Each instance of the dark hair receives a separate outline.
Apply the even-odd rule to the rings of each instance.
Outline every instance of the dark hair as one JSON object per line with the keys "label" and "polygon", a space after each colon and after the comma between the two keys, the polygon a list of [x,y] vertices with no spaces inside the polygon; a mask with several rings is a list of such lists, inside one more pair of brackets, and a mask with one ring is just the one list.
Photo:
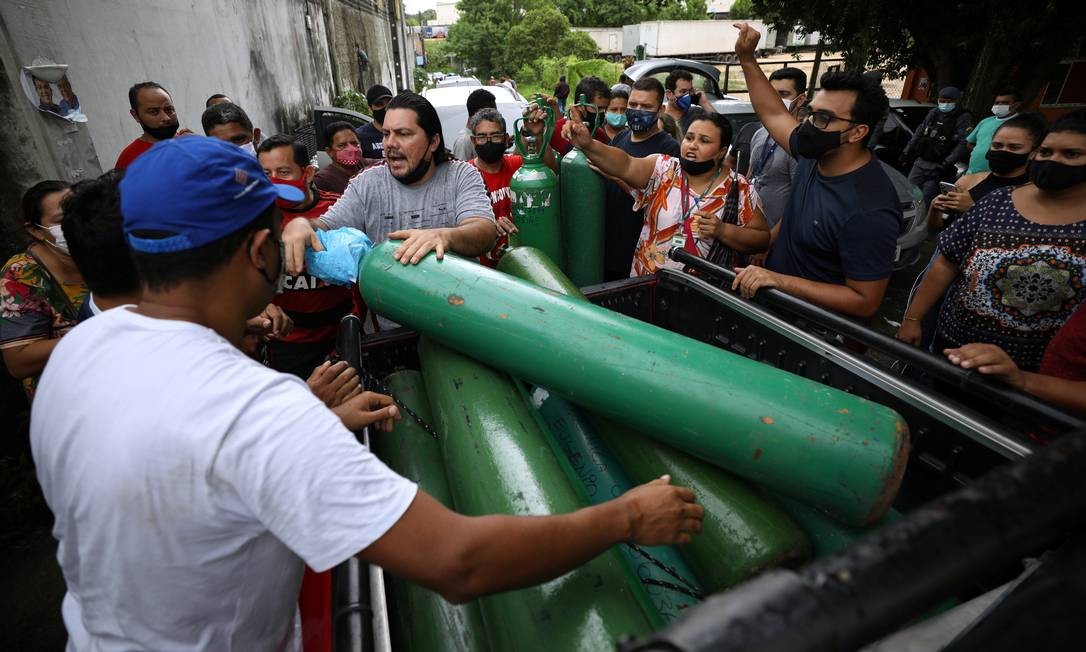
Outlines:
{"label": "dark hair", "polygon": [[1046,134],[1047,124],[1044,118],[1039,113],[1023,113],[1015,116],[1007,120],[998,126],[993,134],[998,132],[1006,128],[1015,128],[1024,130],[1028,135],[1032,144],[1031,149],[1036,149],[1042,142]]}
{"label": "dark hair", "polygon": [[594,103],[597,98],[603,97],[609,100],[611,96],[610,86],[596,76],[586,76],[580,80],[575,89],[574,96],[574,103],[579,102],[580,95],[584,95],[587,102]]}
{"label": "dark hair", "polygon": [[336,121],[327,125],[324,130],[325,143],[326,142],[330,148],[334,137],[339,131],[350,130],[353,134],[356,130],[354,126],[350,123],[345,121]]}
{"label": "dark hair", "polygon": [[467,113],[469,119],[482,109],[487,108],[496,109],[496,99],[493,93],[485,89],[480,88],[471,92],[467,97],[466,104]]}
{"label": "dark hair", "polygon": [[708,121],[714,124],[720,132],[721,136],[721,148],[726,149],[731,144],[732,140],[733,131],[730,123],[724,115],[717,113],[710,113],[703,111],[692,114],[686,122],[687,129],[696,122],[701,121]]}
{"label": "dark hair", "polygon": [[223,102],[206,108],[201,117],[201,123],[204,132],[207,136],[213,127],[233,123],[237,123],[244,129],[251,132],[253,128],[251,121],[243,109],[235,104],[227,102]]}
{"label": "dark hair", "polygon": [[151,81],[148,81],[135,84],[129,89],[128,94],[131,110],[138,110],[138,96],[140,91],[145,89],[152,88],[161,89],[169,95],[171,94],[162,86],[156,82]]}
{"label": "dark hair", "polygon": [[561,75],[559,79],[560,82],[565,82],[566,80],[566,79],[565,75]]}
{"label": "dark hair", "polygon": [[858,123],[867,125],[869,129],[862,142],[866,145],[876,126],[885,116],[890,106],[885,92],[881,86],[871,78],[867,78],[854,71],[831,71],[822,75],[820,79],[821,90],[830,91],[851,91],[857,94],[850,111],[852,119]]}
{"label": "dark hair", "polygon": [[1050,125],[1047,133],[1073,133],[1081,135],[1086,135],[1086,109],[1078,109],[1059,118]]}
{"label": "dark hair", "polygon": [[1006,95],[1013,96],[1016,102],[1022,100],[1021,92],[1017,88],[1006,86],[996,90],[995,97]]}
{"label": "dark hair", "polygon": [[793,67],[784,67],[777,70],[773,71],[769,77],[769,81],[780,80],[792,80],[796,93],[801,94],[806,92],[808,79],[806,74],[803,70]]}
{"label": "dark hair", "polygon": [[109,297],[139,290],[140,282],[123,230],[123,218],[120,207],[120,193],[118,185],[124,170],[112,170],[96,178],[78,182],[72,188],[72,193],[63,201],[64,218],[61,224],[71,255],[87,286],[96,295]]}
{"label": "dark hair", "polygon": [[635,82],[632,86],[633,90],[649,91],[654,92],[657,96],[657,104],[663,105],[665,97],[665,90],[663,85],[656,79],[652,77],[643,77]]}
{"label": "dark hair", "polygon": [[439,164],[452,159],[451,153],[447,150],[443,139],[440,120],[435,108],[427,99],[412,91],[403,91],[394,97],[387,106],[387,110],[400,109],[407,109],[413,111],[416,115],[417,124],[423,129],[427,136],[428,140],[432,140],[435,134],[438,138],[438,146],[433,156],[433,164]]}
{"label": "dark hair", "polygon": [[208,97],[205,103],[205,108],[210,107],[213,101],[219,99],[230,99],[225,95],[220,93],[216,93]]}
{"label": "dark hair", "polygon": [[[168,289],[183,282],[204,279],[226,264],[251,235],[262,229],[273,229],[273,225],[279,214],[276,206],[273,202],[252,221],[231,234],[191,250],[157,254],[132,251],[131,255],[140,278],[146,287],[156,291]],[[175,234],[156,231],[134,231],[135,236],[145,238],[167,237]]]}
{"label": "dark hair", "polygon": [[673,92],[676,88],[678,80],[682,79],[688,81],[693,82],[693,76],[689,71],[682,69],[674,69],[667,76],[664,84],[666,89]]}
{"label": "dark hair", "polygon": [[42,201],[47,195],[67,189],[71,186],[66,182],[58,180],[45,180],[34,185],[24,193],[21,203],[22,213],[24,221],[37,226],[42,226]]}
{"label": "dark hair", "polygon": [[310,165],[310,157],[305,144],[286,135],[276,134],[262,141],[256,148],[258,154],[270,152],[272,150],[281,147],[291,147],[293,151],[293,159],[295,163],[303,169]]}

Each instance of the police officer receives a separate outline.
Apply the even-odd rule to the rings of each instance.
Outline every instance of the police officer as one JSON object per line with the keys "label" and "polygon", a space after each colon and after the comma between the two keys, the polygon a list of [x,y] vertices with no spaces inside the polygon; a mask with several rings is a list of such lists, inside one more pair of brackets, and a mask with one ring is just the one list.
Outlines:
{"label": "police officer", "polygon": [[946,179],[952,180],[954,166],[963,156],[964,150],[961,146],[973,125],[971,114],[959,106],[960,91],[957,87],[948,86],[939,91],[937,107],[931,110],[921,123],[903,152],[902,164],[911,167],[908,177],[910,183],[921,188],[925,203],[929,204],[939,192],[939,181]]}

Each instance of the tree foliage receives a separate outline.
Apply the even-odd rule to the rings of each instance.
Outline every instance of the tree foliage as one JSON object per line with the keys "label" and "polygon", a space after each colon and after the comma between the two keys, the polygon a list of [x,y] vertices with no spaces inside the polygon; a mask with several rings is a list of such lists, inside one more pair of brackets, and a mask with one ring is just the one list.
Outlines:
{"label": "tree foliage", "polygon": [[895,72],[920,64],[933,80],[932,89],[952,84],[966,89],[966,104],[976,113],[983,113],[997,86],[1010,83],[1023,89],[1027,96],[1038,91],[1055,64],[1069,53],[1082,28],[1077,11],[1078,0],[1043,0],[1031,3],[984,0],[949,2],[942,0],[810,0],[800,3],[789,0],[752,0],[755,14],[782,28],[797,26],[806,33],[818,31],[827,47],[844,51],[848,66],[874,68]]}
{"label": "tree foliage", "polygon": [[751,19],[754,17],[752,0],[735,0],[729,10],[728,15],[729,19],[735,19],[742,20]]}

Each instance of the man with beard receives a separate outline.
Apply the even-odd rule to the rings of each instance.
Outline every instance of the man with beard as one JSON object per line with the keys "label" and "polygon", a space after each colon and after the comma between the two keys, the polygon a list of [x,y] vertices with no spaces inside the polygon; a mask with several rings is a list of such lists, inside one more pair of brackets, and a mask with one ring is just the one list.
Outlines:
{"label": "man with beard", "polygon": [[748,85],[751,102],[762,124],[780,148],[798,159],[779,235],[763,267],[741,267],[732,287],[750,298],[762,287],[773,287],[828,310],[863,319],[871,318],[879,309],[892,272],[896,240],[901,229],[902,217],[895,188],[866,144],[873,129],[889,109],[885,92],[877,83],[854,72],[829,72],[821,77],[821,89],[794,118],[759,66],[754,54],[760,35],[746,23],[737,23],[740,34],[735,47]]}
{"label": "man with beard", "polygon": [[[416,264],[433,250],[440,260],[447,250],[470,257],[478,257],[492,247],[497,236],[493,211],[479,172],[468,163],[452,159],[443,141],[438,113],[430,102],[414,92],[404,91],[389,102],[383,125],[383,146],[387,164],[366,169],[350,184],[342,197],[319,220],[294,219],[286,225],[283,235],[287,273],[298,276],[304,269],[304,253],[307,246],[320,246],[314,229],[359,228],[377,244],[391,238],[404,241],[393,255],[403,264]],[[381,319],[380,328],[394,327],[395,323]]]}
{"label": "man with beard", "polygon": [[148,81],[135,84],[129,90],[130,114],[142,127],[143,133],[122,151],[114,167],[118,169],[125,169],[137,158],[158,142],[172,138],[178,134],[192,133],[187,129],[179,132],[179,125],[175,107],[169,92],[156,82]]}
{"label": "man with beard", "polygon": [[[524,162],[520,154],[505,154],[505,150],[512,144],[512,138],[507,132],[505,119],[499,111],[493,108],[485,108],[474,114],[470,122],[471,138],[476,156],[469,162],[480,170],[497,222],[498,239],[490,251],[480,257],[480,262],[489,267],[495,267],[503,249],[508,242],[508,236],[517,230],[512,218],[512,196],[510,185],[512,177]],[[535,136],[537,143],[544,145],[539,138],[545,127],[543,110],[535,109],[525,120],[525,131]],[[558,164],[552,148],[544,146],[542,162],[557,173]]]}
{"label": "man with beard", "polygon": [[331,160],[331,164],[320,169],[314,177],[314,183],[319,190],[337,194],[345,192],[348,183],[362,169],[363,161],[361,146],[354,127],[346,121],[338,121],[330,124],[325,128],[325,140],[328,144],[325,151]]}

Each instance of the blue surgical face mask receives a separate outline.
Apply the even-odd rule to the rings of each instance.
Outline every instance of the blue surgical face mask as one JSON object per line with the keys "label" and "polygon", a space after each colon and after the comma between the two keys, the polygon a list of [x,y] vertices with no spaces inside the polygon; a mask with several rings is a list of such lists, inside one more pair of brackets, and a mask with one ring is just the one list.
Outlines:
{"label": "blue surgical face mask", "polygon": [[956,107],[956,103],[950,102],[941,102],[937,104],[939,111],[946,113],[953,111]]}
{"label": "blue surgical face mask", "polygon": [[675,102],[675,106],[684,112],[688,110],[691,106],[692,102],[692,94],[687,94],[677,98]]}
{"label": "blue surgical face mask", "polygon": [[608,112],[605,117],[609,125],[613,128],[621,128],[626,126],[628,121],[627,115],[624,113],[616,113]]}
{"label": "blue surgical face mask", "polygon": [[627,123],[632,131],[639,134],[647,132],[652,129],[658,119],[658,112],[628,108],[626,112]]}

